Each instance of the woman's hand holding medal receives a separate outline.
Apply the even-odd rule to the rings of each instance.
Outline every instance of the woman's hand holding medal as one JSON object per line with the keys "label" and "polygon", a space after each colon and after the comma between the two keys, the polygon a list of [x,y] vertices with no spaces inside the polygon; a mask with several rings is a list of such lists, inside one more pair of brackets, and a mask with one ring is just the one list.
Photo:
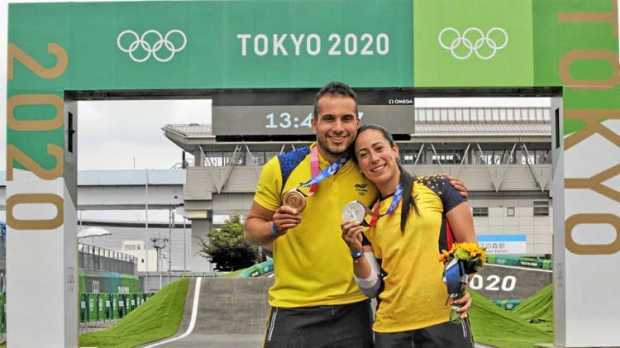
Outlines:
{"label": "woman's hand holding medal", "polygon": [[352,252],[361,252],[363,248],[362,244],[365,221],[365,217],[368,212],[365,206],[361,203],[356,201],[352,201],[345,206],[342,213],[342,218],[343,224],[341,225],[342,233],[342,238],[349,247]]}
{"label": "woman's hand holding medal", "polygon": [[342,238],[348,246],[352,252],[359,252],[363,251],[362,241],[363,239],[363,232],[365,228],[355,221],[346,221],[341,225],[342,233]]}

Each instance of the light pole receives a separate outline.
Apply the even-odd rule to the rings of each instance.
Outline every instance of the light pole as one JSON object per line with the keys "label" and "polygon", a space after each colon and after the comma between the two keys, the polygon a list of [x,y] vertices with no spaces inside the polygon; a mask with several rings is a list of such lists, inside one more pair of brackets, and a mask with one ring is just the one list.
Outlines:
{"label": "light pole", "polygon": [[169,233],[168,237],[169,241],[168,250],[168,270],[169,274],[171,272],[172,260],[172,236],[173,230],[175,227],[175,213],[174,211],[171,207],[169,210]]}
{"label": "light pole", "polygon": [[160,272],[160,251],[166,247],[169,242],[169,238],[158,238],[154,237],[150,239],[153,244],[153,248],[157,249],[156,250],[157,266],[157,272]]}
{"label": "light pole", "polygon": [[149,192],[148,188],[149,176],[148,169],[145,168],[145,242],[144,253],[145,271],[144,292],[146,292],[146,286],[148,279],[149,266],[148,263],[149,256],[148,253],[149,229],[148,222],[149,200]]}
{"label": "light pole", "polygon": [[184,207],[184,203],[179,203],[176,207],[173,212],[174,216],[173,217],[173,226],[174,226],[176,219],[176,214],[178,214],[182,216],[183,229],[183,271],[187,271],[187,242],[186,219],[186,212]]}
{"label": "light pole", "polygon": [[183,259],[183,270],[186,271],[187,271],[187,257],[186,259],[187,251],[187,239],[186,222],[186,218],[183,214],[183,237],[184,235],[183,242],[184,242],[183,253],[184,258]]}
{"label": "light pole", "polygon": [[157,271],[159,274],[160,281],[159,282],[159,288],[161,291],[162,285],[162,278],[160,270],[160,253],[161,249],[165,248],[169,241],[169,239],[167,238],[156,238],[154,237],[150,239],[153,244],[153,246],[156,250],[157,267]]}

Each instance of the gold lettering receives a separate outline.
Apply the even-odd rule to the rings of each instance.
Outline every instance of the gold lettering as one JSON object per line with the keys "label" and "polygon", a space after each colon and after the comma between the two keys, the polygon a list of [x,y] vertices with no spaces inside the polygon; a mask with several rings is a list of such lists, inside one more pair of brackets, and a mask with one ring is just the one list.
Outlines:
{"label": "gold lettering", "polygon": [[47,144],[47,152],[56,160],[56,164],[54,168],[48,170],[43,168],[30,157],[15,146],[11,144],[7,144],[7,161],[6,165],[7,169],[6,178],[7,181],[12,181],[14,176],[14,161],[21,163],[24,167],[42,179],[49,180],[59,177],[63,174],[64,166],[64,151],[60,146],[53,144]]}
{"label": "gold lettering", "polygon": [[14,76],[14,60],[20,61],[23,65],[36,74],[36,75],[45,79],[53,79],[62,75],[68,66],[68,56],[65,50],[57,44],[53,43],[48,43],[48,52],[56,57],[56,64],[50,68],[46,68],[36,61],[33,57],[29,55],[13,43],[9,43],[8,48],[8,80],[12,80]]}
{"label": "gold lettering", "polygon": [[[59,97],[55,95],[16,95],[8,98],[7,105],[7,126],[12,129],[22,131],[43,131],[55,129],[63,126],[64,121],[63,117],[64,101]],[[50,105],[54,106],[55,110],[54,118],[42,120],[18,120],[15,116],[15,107],[24,105]]]}
{"label": "gold lettering", "polygon": [[608,128],[604,126],[601,122],[607,119],[620,119],[620,109],[566,109],[565,118],[568,119],[580,120],[585,122],[586,126],[574,133],[566,137],[564,145],[565,145],[565,150],[567,150],[589,137],[596,133],[600,135],[615,145],[620,147],[620,136]]}
{"label": "gold lettering", "polygon": [[[10,197],[6,201],[6,205],[7,225],[18,230],[37,230],[54,229],[61,226],[64,222],[64,202],[63,198],[55,194],[32,194],[16,194]],[[21,204],[50,204],[56,207],[56,215],[54,218],[45,220],[23,220],[17,219],[14,215],[14,208]]]}
{"label": "gold lettering", "polygon": [[609,24],[615,37],[618,37],[618,27],[617,23],[618,17],[617,8],[617,0],[611,0],[611,12],[562,12],[557,14],[559,22],[603,22]]}
{"label": "gold lettering", "polygon": [[[566,248],[575,254],[584,255],[606,255],[613,254],[620,251],[620,219],[618,216],[611,214],[575,214],[567,219],[565,225],[565,240]],[[572,236],[572,231],[574,227],[581,224],[607,224],[615,227],[616,237],[612,243],[606,244],[580,244],[576,243]]]}
{"label": "gold lettering", "polygon": [[[615,87],[620,81],[620,66],[618,63],[618,55],[614,52],[606,50],[571,50],[562,57],[559,64],[559,71],[561,80],[566,87],[575,88],[597,89],[596,88],[606,89]],[[572,77],[570,73],[570,66],[573,62],[580,60],[606,60],[613,70],[612,74],[608,80],[577,80]]]}
{"label": "gold lettering", "polygon": [[565,187],[568,189],[589,189],[617,202],[620,203],[620,191],[617,191],[607,186],[600,184],[603,182],[619,174],[620,174],[620,164],[618,164],[601,172],[590,178],[565,178]]}

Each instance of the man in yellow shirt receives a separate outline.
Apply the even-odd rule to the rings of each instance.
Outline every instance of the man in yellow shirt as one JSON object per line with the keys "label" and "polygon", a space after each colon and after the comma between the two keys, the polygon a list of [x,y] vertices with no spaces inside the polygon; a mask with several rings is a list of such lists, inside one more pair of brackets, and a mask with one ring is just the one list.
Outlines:
{"label": "man in yellow shirt", "polygon": [[[350,251],[340,238],[341,210],[349,202],[356,199],[368,206],[377,199],[376,189],[361,174],[356,164],[348,158],[348,148],[354,141],[359,123],[356,94],[347,84],[331,81],[319,91],[315,99],[312,125],[317,141],[309,147],[273,157],[264,167],[258,183],[253,204],[246,219],[246,238],[259,244],[273,243],[275,281],[269,292],[269,302],[272,308],[265,339],[265,347],[372,347],[372,314],[369,301],[359,290],[352,275],[352,261]],[[304,196],[305,207],[292,207],[283,203],[284,194],[295,189]]]}

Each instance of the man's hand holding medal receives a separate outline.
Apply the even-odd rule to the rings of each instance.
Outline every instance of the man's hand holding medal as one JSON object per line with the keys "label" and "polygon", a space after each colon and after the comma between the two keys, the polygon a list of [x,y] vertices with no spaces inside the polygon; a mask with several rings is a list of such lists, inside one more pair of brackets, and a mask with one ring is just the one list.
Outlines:
{"label": "man's hand holding medal", "polygon": [[[328,167],[321,171],[319,167],[318,148],[314,146],[311,150],[311,168],[312,178],[298,187],[286,192],[282,198],[282,205],[274,212],[272,234],[277,237],[287,232],[287,230],[296,227],[301,221],[301,212],[305,209],[308,197],[311,197],[316,191],[320,182],[337,172],[348,160],[348,155],[343,155],[335,161],[331,163]],[[308,193],[301,191],[308,189]]]}
{"label": "man's hand holding medal", "polygon": [[301,221],[301,214],[306,205],[306,195],[298,189],[294,189],[284,194],[282,201],[282,205],[273,213],[273,222],[274,226],[271,232],[276,236],[278,236],[286,233],[290,229],[296,227]]}
{"label": "man's hand holding medal", "polygon": [[274,212],[273,217],[273,222],[274,226],[272,231],[274,235],[279,236],[285,234],[288,230],[297,226],[301,221],[301,214],[299,210],[292,207],[286,205],[282,205]]}

